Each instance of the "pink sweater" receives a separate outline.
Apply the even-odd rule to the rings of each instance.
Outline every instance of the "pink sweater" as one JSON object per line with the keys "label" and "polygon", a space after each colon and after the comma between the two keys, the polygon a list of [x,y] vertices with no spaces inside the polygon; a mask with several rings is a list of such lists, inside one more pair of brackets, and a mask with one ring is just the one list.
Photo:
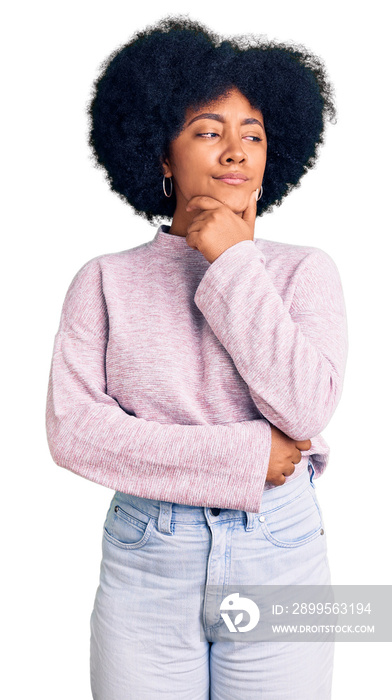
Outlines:
{"label": "pink sweater", "polygon": [[330,449],[319,433],[328,425],[341,396],[347,353],[347,331],[344,298],[336,265],[326,253],[314,247],[291,245],[260,239],[237,242],[210,264],[199,251],[189,247],[185,238],[170,234],[167,226],[161,226],[152,241],[125,251],[98,256],[85,264],[76,274],[67,291],[54,344],[47,399],[46,423],[49,448],[55,463],[108,488],[143,497],[185,504],[259,512],[264,489],[276,487],[265,481],[269,462],[272,424],[294,439],[312,439],[312,445],[287,481],[296,478],[306,469],[310,454],[317,478],[326,469]]}

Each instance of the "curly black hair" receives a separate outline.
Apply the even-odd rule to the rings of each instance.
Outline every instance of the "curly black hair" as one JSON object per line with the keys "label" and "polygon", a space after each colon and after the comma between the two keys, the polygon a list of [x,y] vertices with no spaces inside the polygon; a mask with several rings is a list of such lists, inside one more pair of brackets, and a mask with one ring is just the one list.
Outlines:
{"label": "curly black hair", "polygon": [[186,111],[189,107],[198,108],[237,87],[254,107],[262,112],[268,140],[267,163],[263,181],[263,196],[258,203],[257,215],[270,211],[295,187],[306,172],[315,165],[327,120],[336,123],[336,112],[333,96],[334,92],[321,59],[301,45],[279,43],[252,35],[223,39],[199,23],[182,16],[169,16],[133,36],[128,43],[112,52],[100,67],[100,73],[93,86],[87,109],[89,120],[89,142],[95,167],[103,167],[109,186],[134,208],[135,212],[154,223],[173,216],[176,204],[174,192],[171,198],[164,197],[162,186],[162,157],[168,154],[169,144],[183,129]]}

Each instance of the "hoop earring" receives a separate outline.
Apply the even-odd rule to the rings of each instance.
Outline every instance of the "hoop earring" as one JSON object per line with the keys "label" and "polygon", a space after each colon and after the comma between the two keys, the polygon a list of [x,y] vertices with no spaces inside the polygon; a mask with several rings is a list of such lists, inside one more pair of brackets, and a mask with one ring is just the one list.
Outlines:
{"label": "hoop earring", "polygon": [[263,192],[263,188],[261,185],[260,189],[260,193],[257,198],[256,201],[259,201],[261,199]]}
{"label": "hoop earring", "polygon": [[164,174],[163,179],[163,189],[165,196],[169,198],[172,196],[173,186],[172,182],[172,178],[167,178],[168,179],[170,180],[170,194],[167,194],[166,189],[166,184],[165,180],[166,180],[166,176]]}

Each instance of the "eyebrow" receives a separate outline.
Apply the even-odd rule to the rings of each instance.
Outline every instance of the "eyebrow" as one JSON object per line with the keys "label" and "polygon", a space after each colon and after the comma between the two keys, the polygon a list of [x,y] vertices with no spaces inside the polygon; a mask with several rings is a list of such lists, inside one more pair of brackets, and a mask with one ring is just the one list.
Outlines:
{"label": "eyebrow", "polygon": [[[213,113],[204,113],[197,116],[192,119],[188,122],[187,127],[197,120],[204,119],[210,119],[218,121],[224,123],[225,121],[222,115]],[[241,121],[241,125],[253,124],[257,124],[264,130],[262,123],[258,120],[254,118],[247,118]]]}

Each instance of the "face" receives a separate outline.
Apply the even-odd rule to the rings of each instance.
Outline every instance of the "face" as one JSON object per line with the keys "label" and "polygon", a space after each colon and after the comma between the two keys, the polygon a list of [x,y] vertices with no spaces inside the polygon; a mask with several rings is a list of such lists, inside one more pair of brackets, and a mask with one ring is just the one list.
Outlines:
{"label": "face", "polygon": [[172,177],[177,202],[176,215],[183,214],[188,201],[193,197],[199,195],[207,195],[225,204],[237,214],[241,214],[247,206],[251,192],[261,187],[266,163],[267,149],[267,142],[262,113],[251,106],[249,102],[238,89],[234,88],[228,95],[206,105],[196,111],[189,109],[186,114],[184,128],[178,137],[171,143],[168,158],[163,161],[163,169],[166,177]]}

